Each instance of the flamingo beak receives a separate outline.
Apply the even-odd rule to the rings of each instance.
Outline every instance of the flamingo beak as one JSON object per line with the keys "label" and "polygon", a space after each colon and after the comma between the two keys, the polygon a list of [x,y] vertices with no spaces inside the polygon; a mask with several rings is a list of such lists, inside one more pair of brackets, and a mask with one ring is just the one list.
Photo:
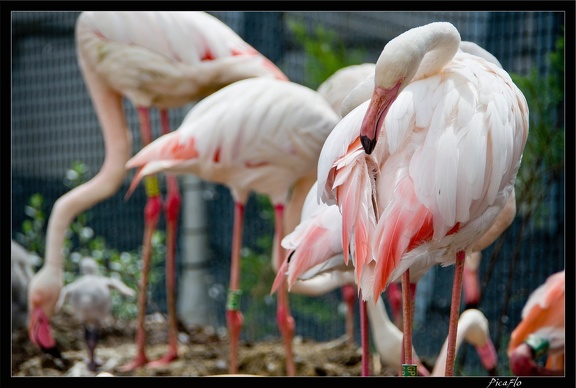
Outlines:
{"label": "flamingo beak", "polygon": [[286,258],[279,268],[277,272],[276,277],[271,288],[271,292],[270,293],[271,295],[275,293],[283,284],[286,278],[286,271],[287,271],[290,260],[295,251],[291,251],[287,256]]}
{"label": "flamingo beak", "polygon": [[56,358],[62,359],[62,356],[58,348],[57,343],[51,334],[50,323],[49,319],[41,307],[37,307],[31,312],[29,324],[29,337],[31,341],[43,351],[51,355]]}
{"label": "flamingo beak", "polygon": [[376,86],[361,126],[360,135],[361,142],[366,154],[371,154],[375,147],[377,142],[380,129],[381,129],[388,110],[399,94],[399,90],[403,80],[399,80],[392,89],[386,89]]}
{"label": "flamingo beak", "polygon": [[498,356],[492,341],[488,339],[485,344],[486,345],[476,347],[477,352],[479,356],[481,362],[485,370],[492,376],[497,375]]}

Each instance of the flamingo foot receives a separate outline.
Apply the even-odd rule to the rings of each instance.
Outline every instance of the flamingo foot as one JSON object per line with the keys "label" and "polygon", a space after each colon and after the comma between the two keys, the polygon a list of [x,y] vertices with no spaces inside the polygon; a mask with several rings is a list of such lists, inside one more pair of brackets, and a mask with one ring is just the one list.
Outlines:
{"label": "flamingo foot", "polygon": [[91,360],[87,358],[83,361],[86,363],[88,370],[92,371],[90,372],[95,372],[103,365],[102,361],[94,359]]}
{"label": "flamingo foot", "polygon": [[417,364],[417,368],[418,376],[423,376],[425,377],[430,376],[430,371],[428,371],[428,369],[421,364],[419,364],[421,363]]}
{"label": "flamingo foot", "polygon": [[292,316],[288,314],[287,309],[280,307],[277,312],[277,320],[280,332],[282,336],[286,354],[285,356],[286,362],[286,376],[296,376],[296,369],[294,361],[292,345],[294,335],[295,327],[295,321]]}
{"label": "flamingo foot", "polygon": [[148,362],[146,366],[150,368],[156,368],[163,367],[170,364],[174,360],[178,359],[178,355],[176,351],[170,350],[162,357],[162,358]]}
{"label": "flamingo foot", "polygon": [[144,355],[140,355],[136,357],[130,362],[129,363],[119,367],[118,370],[120,372],[128,372],[144,366],[147,365],[148,361],[147,357]]}

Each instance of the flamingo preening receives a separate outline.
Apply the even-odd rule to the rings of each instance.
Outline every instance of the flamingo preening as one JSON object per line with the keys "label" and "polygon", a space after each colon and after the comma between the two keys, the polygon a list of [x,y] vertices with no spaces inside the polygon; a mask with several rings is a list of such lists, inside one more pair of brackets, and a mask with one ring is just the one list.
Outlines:
{"label": "flamingo preening", "polygon": [[446,367],[446,376],[453,376],[456,335],[464,258],[495,221],[511,194],[528,134],[528,108],[525,98],[506,72],[493,63],[459,50],[460,35],[451,23],[437,22],[409,30],[387,43],[377,62],[372,98],[346,115],[328,137],[321,153],[318,170],[319,197],[325,202],[338,204],[343,217],[342,232],[345,260],[353,259],[362,298],[376,300],[390,282],[402,278],[406,374],[413,373],[411,350],[411,304],[409,286],[411,276],[432,266],[456,264],[451,306]]}
{"label": "flamingo preening", "polygon": [[[341,229],[341,221],[335,216],[330,221],[326,221],[332,209],[319,209],[315,215],[311,215],[307,221],[303,215],[303,223],[295,233],[299,237],[293,237],[286,242],[285,248],[296,250],[300,245],[300,251],[293,252],[292,262],[288,271],[286,262],[277,277],[282,276],[280,273],[288,272],[288,283],[291,288],[300,276],[309,279],[313,273],[325,271],[341,264],[337,262],[340,258],[318,264],[327,259],[317,254],[323,248],[317,237],[327,235]],[[516,212],[514,191],[513,187],[504,207],[491,227],[472,247],[472,252],[465,267],[466,280],[464,289],[466,303],[472,306],[478,305],[480,293],[477,270],[480,251],[492,243],[512,222]],[[360,82],[356,79],[357,86],[340,102],[341,108],[341,115],[345,116],[364,101],[369,100],[373,89],[375,75],[373,71],[367,78]],[[471,53],[475,56],[486,60],[501,68],[500,63],[488,52],[472,42],[459,42],[460,53]],[[422,276],[434,263],[430,261],[415,261],[410,271],[410,284],[415,285]],[[332,87],[324,89],[337,91],[338,89],[328,83]],[[415,287],[412,287],[410,295],[414,295]],[[313,265],[318,265],[316,269],[310,270]],[[388,295],[393,303],[395,298]],[[313,233],[314,239],[308,240]],[[339,251],[336,246],[333,251]],[[334,256],[334,252],[327,254]],[[388,294],[392,291],[390,286]]]}
{"label": "flamingo preening", "polygon": [[[510,226],[514,219],[516,214],[516,205],[515,192],[514,188],[505,206],[494,223],[482,238],[475,243],[470,254],[466,256],[463,273],[463,301],[466,308],[477,308],[481,299],[481,290],[479,273],[482,254],[481,252],[495,241]],[[398,283],[394,282],[389,285],[387,294],[390,304],[393,308],[392,314],[398,327],[402,327],[401,300],[401,294]],[[501,68],[503,67],[496,57],[476,43],[469,41],[460,41],[460,48],[463,52],[477,56],[491,62]],[[371,92],[365,83],[361,88],[359,85],[355,91],[358,99],[368,100]]]}
{"label": "flamingo preening", "polygon": [[[51,333],[50,323],[63,283],[63,262],[62,251],[66,230],[77,215],[116,193],[127,174],[125,165],[131,155],[132,138],[123,109],[123,97],[127,99],[137,108],[143,145],[149,144],[152,138],[148,113],[152,107],[160,109],[163,134],[169,132],[167,111],[201,99],[229,84],[246,78],[263,77],[286,80],[286,76],[269,60],[240,38],[234,31],[214,17],[204,12],[82,12],[77,21],[75,33],[78,62],[96,112],[105,144],[105,159],[100,171],[90,180],[63,195],[55,202],[48,222],[44,265],[31,280],[28,295],[30,311],[29,338],[44,351],[57,354],[57,344]],[[166,282],[169,329],[167,353],[160,359],[149,362],[145,352],[146,336],[144,325],[147,302],[147,285],[151,259],[151,237],[156,227],[163,206],[158,183],[154,176],[146,179],[147,204],[144,211],[145,227],[142,258],[143,264],[139,287],[136,345],[136,356],[122,370],[130,370],[146,365],[153,367],[167,364],[178,357],[176,312],[174,292],[175,282],[175,244],[180,202],[180,197],[176,179],[169,176],[165,207],[167,234]]]}

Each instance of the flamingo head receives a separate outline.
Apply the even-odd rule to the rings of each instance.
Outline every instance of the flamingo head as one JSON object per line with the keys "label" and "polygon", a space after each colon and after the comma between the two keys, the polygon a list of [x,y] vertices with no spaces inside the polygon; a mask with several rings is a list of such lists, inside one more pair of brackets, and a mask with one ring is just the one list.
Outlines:
{"label": "flamingo head", "polygon": [[498,356],[493,343],[490,337],[488,321],[484,314],[480,310],[474,309],[466,309],[461,315],[459,322],[459,331],[462,325],[464,335],[467,342],[474,346],[485,370],[487,370],[489,374],[493,376],[497,375]]}
{"label": "flamingo head", "polygon": [[492,341],[488,338],[484,345],[479,345],[475,346],[477,353],[484,368],[488,372],[490,376],[497,376],[498,374],[497,372],[498,356]]}
{"label": "flamingo head", "polygon": [[57,358],[62,358],[56,342],[51,333],[50,317],[54,311],[60,292],[61,286],[58,277],[51,276],[50,273],[42,268],[31,280],[28,291],[28,303],[29,309],[28,332],[30,340],[43,351]]}
{"label": "flamingo head", "polygon": [[538,351],[533,348],[528,342],[524,342],[509,352],[509,362],[512,373],[516,376],[547,376],[562,375],[564,371],[554,371],[541,366],[536,363],[534,359],[538,357]]}
{"label": "flamingo head", "polygon": [[389,88],[383,87],[376,83],[370,102],[362,123],[360,133],[360,137],[363,148],[367,154],[371,154],[375,147],[377,142],[379,131],[382,126],[387,113],[390,107],[397,97],[401,89],[404,78],[400,78],[394,85]]}
{"label": "flamingo head", "polygon": [[51,355],[56,358],[62,358],[61,354],[56,341],[51,334],[50,321],[46,314],[41,307],[37,307],[32,310],[29,320],[29,325],[28,327],[30,340],[43,351]]}
{"label": "flamingo head", "polygon": [[361,142],[366,153],[370,154],[375,148],[379,131],[390,107],[404,88],[414,79],[420,79],[436,73],[447,63],[452,59],[459,49],[461,39],[458,31],[452,24],[445,22],[437,22],[413,28],[389,41],[384,48],[376,64],[374,80],[375,85],[370,104],[364,118],[361,128]]}

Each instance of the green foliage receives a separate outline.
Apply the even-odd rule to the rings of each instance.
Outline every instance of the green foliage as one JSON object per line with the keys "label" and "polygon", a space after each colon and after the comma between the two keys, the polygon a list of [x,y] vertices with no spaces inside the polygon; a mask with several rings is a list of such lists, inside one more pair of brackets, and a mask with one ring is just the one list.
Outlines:
{"label": "green foliage", "polygon": [[43,230],[46,221],[46,217],[43,210],[44,204],[44,197],[40,194],[35,194],[30,197],[28,204],[25,208],[25,214],[31,219],[23,221],[22,228],[22,233],[17,234],[18,241],[31,252],[33,252],[43,257],[45,249],[45,236]]}
{"label": "green foliage", "polygon": [[[89,225],[92,213],[88,211],[77,216],[67,230],[63,250],[64,284],[71,283],[79,277],[79,263],[83,257],[92,257],[99,265],[101,274],[121,280],[130,288],[137,290],[142,267],[140,252],[120,252],[107,246],[105,239],[100,236],[96,236],[94,231]],[[22,233],[17,233],[17,240],[29,251],[43,258],[45,253],[45,233],[44,229],[46,222],[44,210],[44,198],[38,193],[31,196],[24,212],[29,218],[22,223]],[[149,278],[149,291],[160,281],[160,275],[161,271],[155,270],[163,261],[165,249],[165,233],[158,231],[153,234],[152,245],[152,263]],[[127,319],[134,318],[137,314],[137,307],[134,299],[127,298],[116,292],[112,292],[112,314],[118,318]],[[70,190],[86,181],[87,168],[82,162],[74,162],[72,166],[65,174],[64,183]],[[37,269],[44,263],[42,258]]]}
{"label": "green foliage", "polygon": [[241,271],[242,275],[240,281],[241,289],[248,290],[250,299],[260,300],[267,296],[270,292],[270,287],[274,279],[275,274],[271,265],[271,260],[273,240],[272,236],[260,236],[257,241],[257,245],[263,253],[259,253],[252,249],[246,248],[242,249]]}
{"label": "green foliage", "polygon": [[312,34],[308,32],[302,23],[297,22],[293,20],[288,20],[288,26],[295,36],[297,41],[303,46],[306,57],[304,84],[312,89],[316,89],[325,80],[341,68],[351,65],[362,63],[366,51],[362,49],[355,49],[351,50],[347,49],[344,42],[337,36],[335,31],[328,30],[319,25]]}
{"label": "green foliage", "polygon": [[274,303],[274,297],[270,296],[270,290],[275,274],[271,265],[272,245],[272,236],[266,236],[262,236],[256,241],[257,249],[252,249],[247,247],[243,248],[241,253],[240,274],[240,288],[243,292],[242,301],[242,308],[245,323],[244,326],[245,334],[248,338],[257,336],[260,331],[273,332],[277,325],[274,319],[268,317],[275,316]]}
{"label": "green foliage", "polygon": [[533,215],[537,224],[544,221],[548,208],[544,206],[542,200],[549,191],[550,185],[557,180],[564,169],[564,129],[563,114],[564,92],[564,39],[562,35],[557,41],[555,49],[548,57],[551,67],[550,74],[545,77],[539,76],[537,70],[533,68],[528,75],[511,74],[512,79],[521,90],[526,98],[529,108],[529,133],[516,183],[517,199],[520,211],[529,217]]}

